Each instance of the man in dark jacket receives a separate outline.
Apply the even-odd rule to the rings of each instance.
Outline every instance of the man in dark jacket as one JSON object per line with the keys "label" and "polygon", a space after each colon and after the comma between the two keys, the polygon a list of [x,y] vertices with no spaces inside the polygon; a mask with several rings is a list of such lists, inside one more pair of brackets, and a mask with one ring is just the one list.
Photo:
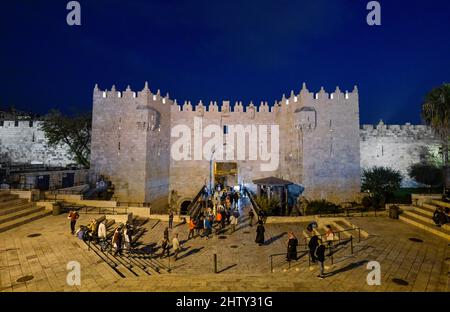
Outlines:
{"label": "man in dark jacket", "polygon": [[315,235],[309,240],[308,245],[310,252],[311,259],[314,264],[317,260],[316,255],[315,257],[315,252],[318,245],[318,241],[319,239],[317,235]]}
{"label": "man in dark jacket", "polygon": [[319,263],[319,267],[320,271],[318,277],[322,279],[325,277],[324,274],[324,270],[325,252],[326,248],[321,239],[318,240],[318,245],[315,251],[315,255]]}
{"label": "man in dark jacket", "polygon": [[298,240],[294,234],[293,232],[289,232],[288,237],[287,256],[287,261],[297,260],[297,250]]}

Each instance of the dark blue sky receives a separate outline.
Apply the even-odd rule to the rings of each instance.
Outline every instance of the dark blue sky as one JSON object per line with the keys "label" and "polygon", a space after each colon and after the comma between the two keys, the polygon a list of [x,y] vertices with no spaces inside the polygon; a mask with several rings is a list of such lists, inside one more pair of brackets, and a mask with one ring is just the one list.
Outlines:
{"label": "dark blue sky", "polygon": [[140,90],[147,79],[152,91],[158,89],[181,102],[187,99],[193,102],[215,100],[267,101],[271,104],[292,89],[297,93],[305,80],[310,90],[318,91],[321,86],[332,92],[338,84],[342,90],[351,90],[354,84],[359,85],[361,123],[376,123],[381,118],[387,123],[420,123],[420,105],[425,93],[432,88],[450,80],[450,0],[430,0],[412,1],[386,0],[380,1],[382,8],[382,27],[371,27],[366,24],[366,5],[370,0],[321,0],[289,1],[271,0],[148,1],[88,0],[80,1],[82,25],[69,27],[66,23],[66,1],[2,1],[0,24],[0,105],[14,105],[18,108],[43,113],[54,106],[65,111],[91,109],[93,85],[97,82],[102,90],[115,84],[118,89],[124,89],[129,83],[133,90]]}

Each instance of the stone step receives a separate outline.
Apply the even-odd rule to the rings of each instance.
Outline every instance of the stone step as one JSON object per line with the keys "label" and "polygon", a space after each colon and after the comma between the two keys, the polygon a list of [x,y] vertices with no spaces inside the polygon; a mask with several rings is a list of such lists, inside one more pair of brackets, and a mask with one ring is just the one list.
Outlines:
{"label": "stone step", "polygon": [[33,221],[42,218],[51,214],[51,211],[47,211],[44,209],[41,210],[33,213],[16,219],[11,221],[0,224],[0,232],[3,232],[14,228],[19,226]]}
{"label": "stone step", "polygon": [[31,206],[32,204],[26,201],[24,202],[23,202],[7,208],[1,208],[0,211],[0,217],[6,215],[22,210],[27,208]]}
{"label": "stone step", "polygon": [[2,224],[31,214],[44,210],[44,208],[40,207],[33,206],[32,204],[28,204],[28,206],[17,211],[4,215],[0,216],[0,224]]}
{"label": "stone step", "polygon": [[0,209],[11,206],[17,203],[20,203],[26,201],[27,203],[27,200],[25,199],[16,198],[13,198],[3,201],[0,202]]}
{"label": "stone step", "polygon": [[425,215],[432,217],[436,208],[435,206],[429,205],[424,204],[422,207],[416,206],[412,206],[414,207],[414,211],[417,211]]}
{"label": "stone step", "polygon": [[[426,224],[428,224],[432,226],[435,226],[435,222],[432,219],[432,215],[431,218],[428,214],[424,214],[420,211],[418,210],[414,210],[412,211],[405,211],[404,214],[411,216],[421,221]],[[450,231],[450,225],[446,224],[441,227],[442,228],[449,231]]]}
{"label": "stone step", "polygon": [[222,275],[218,274],[203,274],[199,275],[194,278],[190,275],[175,274],[166,274],[143,277],[139,277],[132,279],[121,279],[116,285],[112,285],[105,290],[108,291],[119,289],[126,289],[130,291],[194,291],[222,291],[226,288],[228,291],[245,290],[252,289],[256,291],[272,290],[277,291],[297,291],[301,290],[308,291],[319,291],[324,289],[322,285],[317,286],[302,280],[293,279],[291,273],[285,273],[281,274],[277,273],[270,275],[270,280],[268,280],[267,274],[255,275],[250,275],[244,274],[236,275],[226,274]]}
{"label": "stone step", "polygon": [[441,207],[450,208],[450,203],[445,202],[441,200],[433,200],[432,199],[431,204],[436,205]]}
{"label": "stone step", "polygon": [[424,223],[428,224],[433,225],[435,224],[431,217],[429,215],[425,214],[424,214],[420,211],[415,209],[415,210],[408,211],[404,211],[403,214],[414,217],[415,218],[420,220]]}
{"label": "stone step", "polygon": [[19,196],[15,194],[5,193],[0,193],[0,203],[4,201],[8,201],[14,199],[19,198]]}
{"label": "stone step", "polygon": [[422,205],[422,209],[423,208],[430,210],[434,212],[437,207],[437,205],[434,205],[430,203],[423,203]]}
{"label": "stone step", "polygon": [[[336,228],[338,232],[341,232],[338,234],[335,235],[340,235],[340,238],[343,239],[350,238],[352,235],[352,231],[345,231],[344,230],[348,229],[348,225],[341,221],[337,220],[338,221],[334,221],[333,223]],[[345,232],[342,232],[339,231],[343,231]]]}
{"label": "stone step", "polygon": [[429,223],[426,223],[421,220],[416,218],[413,216],[406,214],[401,214],[399,217],[400,220],[407,223],[434,234],[443,238],[447,240],[450,240],[450,231],[448,231],[442,228],[440,228],[434,225],[430,225]]}

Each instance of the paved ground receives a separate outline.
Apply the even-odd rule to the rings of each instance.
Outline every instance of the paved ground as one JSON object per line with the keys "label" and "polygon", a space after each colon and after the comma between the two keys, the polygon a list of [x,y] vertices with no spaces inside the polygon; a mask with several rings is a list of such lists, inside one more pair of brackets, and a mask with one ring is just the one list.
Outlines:
{"label": "paved ground", "polygon": [[[284,224],[270,224],[266,225],[266,246],[257,246],[254,242],[256,227],[248,228],[248,222],[244,219],[235,233],[222,235],[225,239],[215,235],[210,239],[198,238],[184,242],[184,249],[176,263],[172,256],[170,264],[173,273],[129,278],[121,278],[81,242],[69,233],[66,215],[47,217],[0,234],[0,291],[218,291],[449,291],[449,246],[448,242],[407,224],[384,217],[354,217],[349,220],[370,233],[370,237],[359,243],[355,242],[353,256],[349,244],[340,246],[340,250],[334,256],[334,265],[328,259],[326,263],[327,278],[321,280],[316,277],[318,268],[314,266],[309,267],[307,257],[303,257],[289,268],[282,256],[273,258],[274,273],[270,273],[269,255],[285,252],[287,236],[286,232],[292,230],[301,238],[305,224],[296,223]],[[150,220],[145,226],[148,230],[141,242],[140,248],[152,249],[158,254],[157,244],[167,223]],[[368,261],[380,261],[382,282],[380,286],[368,286],[366,282]],[[70,286],[66,285],[67,263],[74,260],[81,264],[81,286]],[[187,239],[187,225],[182,224],[175,227],[173,231],[179,233],[181,240]],[[213,253],[217,253],[219,274],[213,274]],[[82,214],[78,223],[85,224],[95,216]],[[33,280],[26,282],[17,282],[18,278],[33,274]],[[393,282],[394,277],[406,281],[408,285],[399,285]],[[410,241],[412,237],[423,239],[422,243]],[[27,237],[34,233],[41,233],[36,237]],[[169,259],[162,259],[168,266]]]}

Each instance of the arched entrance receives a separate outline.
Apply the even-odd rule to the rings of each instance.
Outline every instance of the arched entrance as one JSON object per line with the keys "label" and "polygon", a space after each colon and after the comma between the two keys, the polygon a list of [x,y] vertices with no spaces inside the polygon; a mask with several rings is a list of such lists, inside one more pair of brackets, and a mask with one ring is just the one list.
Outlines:
{"label": "arched entrance", "polygon": [[188,208],[191,203],[191,201],[190,200],[186,200],[182,202],[180,206],[180,214],[182,215],[186,215],[188,212]]}

